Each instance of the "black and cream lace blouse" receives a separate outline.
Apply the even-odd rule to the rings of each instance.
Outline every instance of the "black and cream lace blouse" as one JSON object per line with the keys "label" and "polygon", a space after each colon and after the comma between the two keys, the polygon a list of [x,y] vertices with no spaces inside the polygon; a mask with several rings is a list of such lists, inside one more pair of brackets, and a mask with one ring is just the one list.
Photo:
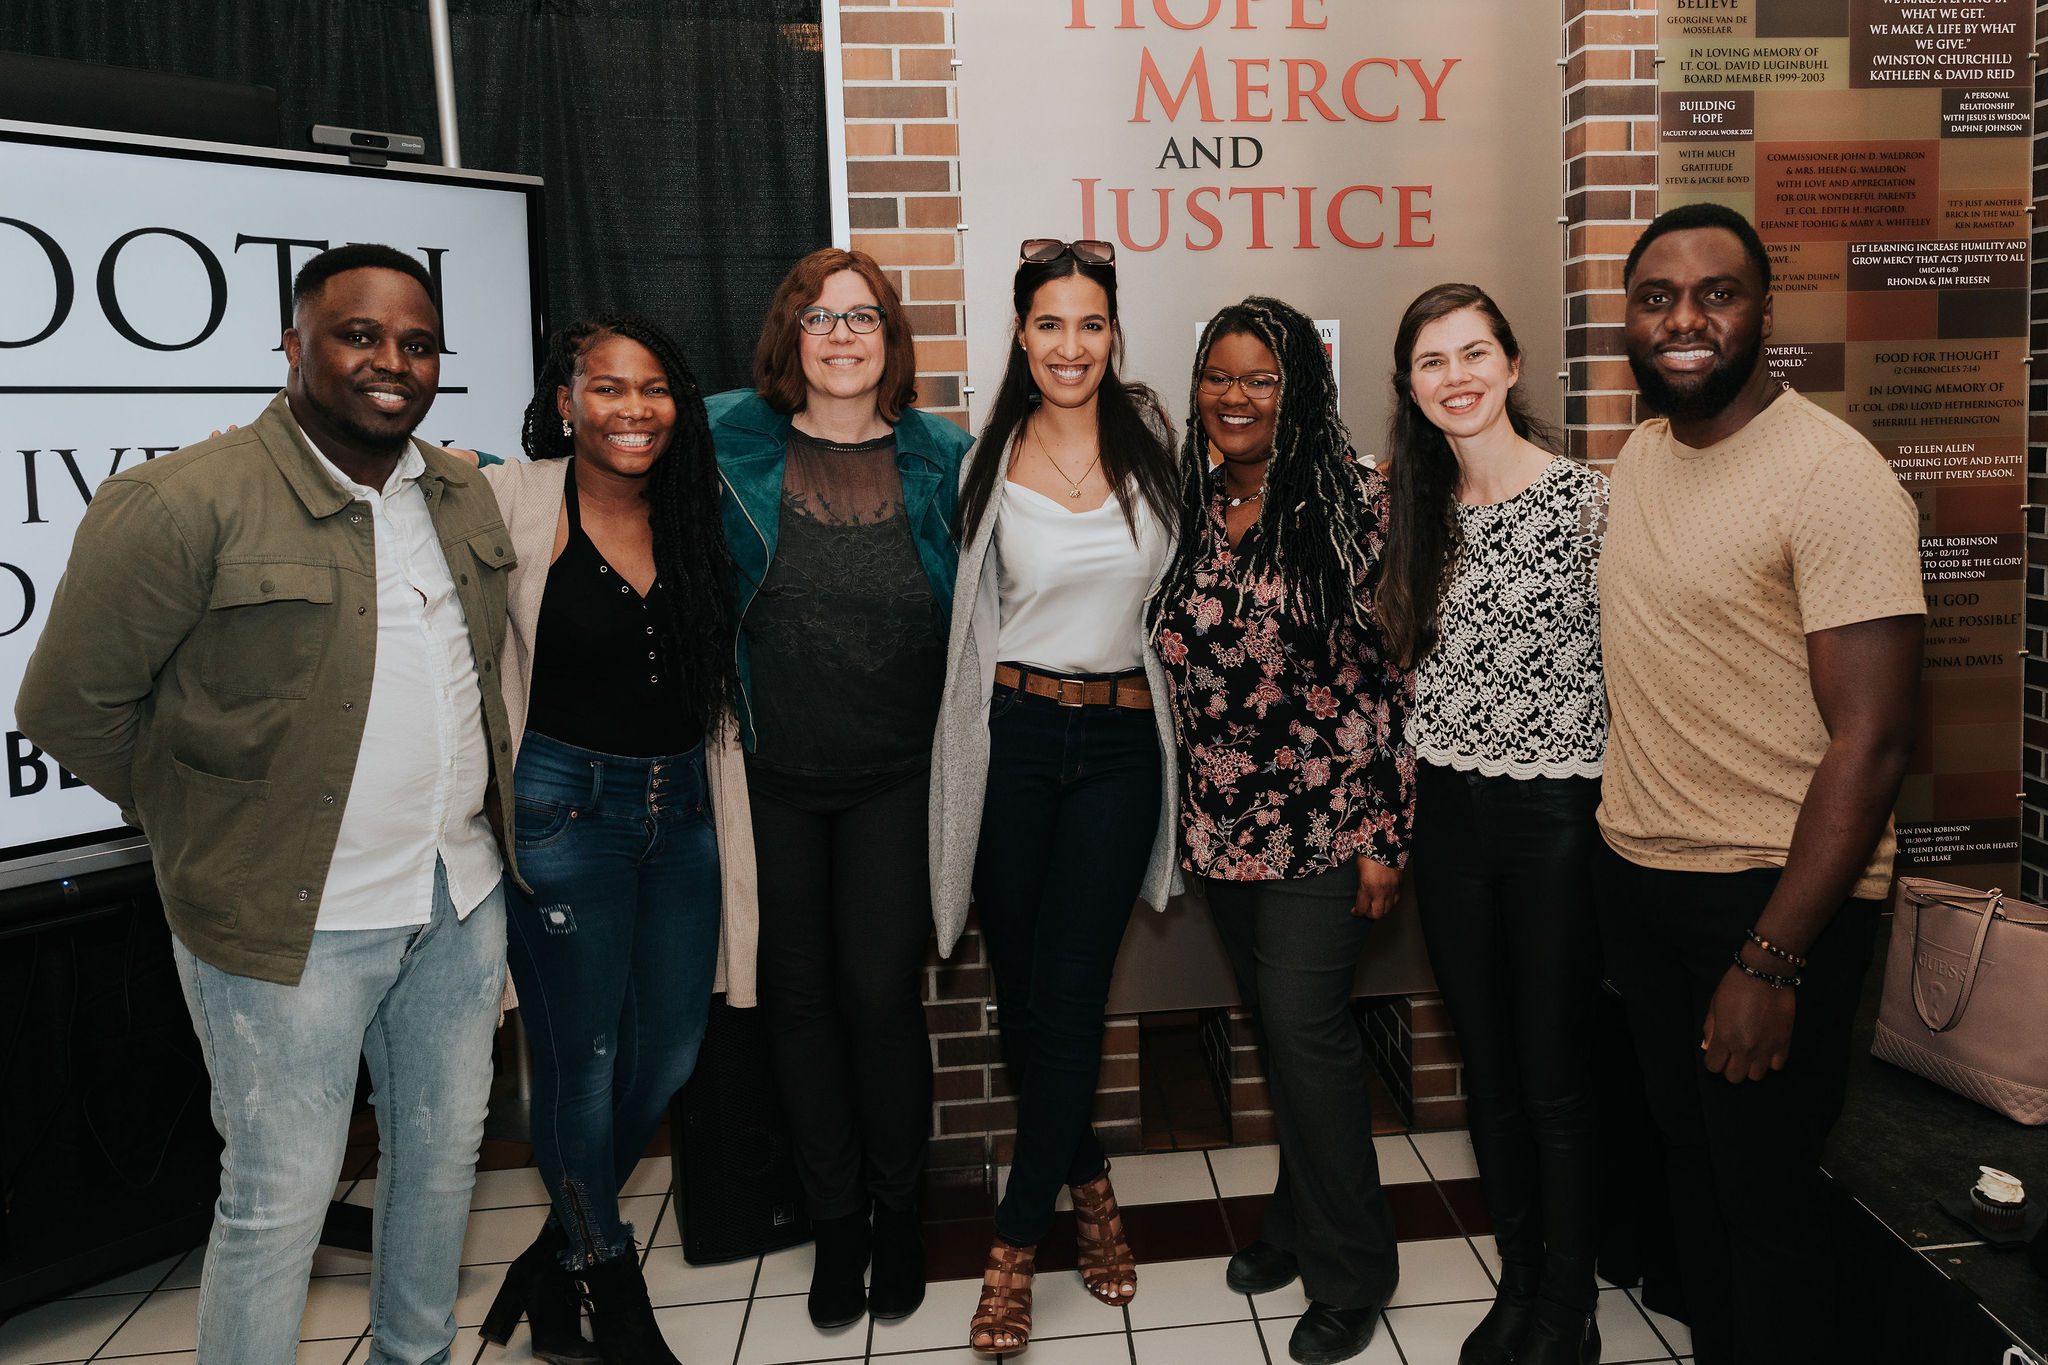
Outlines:
{"label": "black and cream lace blouse", "polygon": [[1439,641],[1417,668],[1415,700],[1406,722],[1406,735],[1420,759],[1461,770],[1516,777],[1600,777],[1607,734],[1607,712],[1601,661],[1597,572],[1608,507],[1608,479],[1566,458],[1556,458],[1528,488],[1499,504],[1457,506],[1464,544],[1442,602]]}

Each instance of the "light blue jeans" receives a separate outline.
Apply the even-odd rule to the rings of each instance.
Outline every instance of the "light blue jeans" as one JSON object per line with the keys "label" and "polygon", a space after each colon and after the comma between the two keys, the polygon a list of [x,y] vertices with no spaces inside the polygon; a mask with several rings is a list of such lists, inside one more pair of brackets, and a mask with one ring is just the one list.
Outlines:
{"label": "light blue jeans", "polygon": [[459,922],[439,867],[430,923],[400,929],[315,932],[301,982],[294,987],[224,973],[173,944],[181,982],[212,1081],[212,1118],[225,1141],[220,1192],[198,1300],[198,1365],[275,1365],[295,1359],[312,1258],[343,1161],[360,1057],[367,1057],[378,1115],[380,1159],[374,1204],[370,1365],[441,1365],[449,1359],[462,1245],[492,1077],[492,1044],[506,966],[502,886]]}

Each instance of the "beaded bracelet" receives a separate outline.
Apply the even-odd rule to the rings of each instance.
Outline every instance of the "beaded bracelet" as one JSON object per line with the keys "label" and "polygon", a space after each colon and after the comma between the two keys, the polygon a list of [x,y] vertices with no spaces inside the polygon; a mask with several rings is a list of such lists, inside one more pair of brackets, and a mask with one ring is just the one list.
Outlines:
{"label": "beaded bracelet", "polygon": [[1802,984],[1802,978],[1795,976],[1788,977],[1776,975],[1759,970],[1745,961],[1738,950],[1733,955],[1733,962],[1745,974],[1775,989],[1786,989],[1795,988]]}
{"label": "beaded bracelet", "polygon": [[1804,969],[1808,964],[1808,958],[1792,953],[1759,936],[1753,929],[1746,931],[1748,939],[1762,950],[1787,962],[1797,969]]}

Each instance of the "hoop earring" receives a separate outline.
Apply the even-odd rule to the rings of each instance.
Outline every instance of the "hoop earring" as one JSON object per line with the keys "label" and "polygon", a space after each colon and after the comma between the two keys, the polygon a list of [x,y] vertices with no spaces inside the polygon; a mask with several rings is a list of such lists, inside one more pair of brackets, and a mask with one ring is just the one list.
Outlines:
{"label": "hoop earring", "polygon": [[569,419],[565,418],[562,421],[562,436],[569,437],[573,435],[573,428]]}

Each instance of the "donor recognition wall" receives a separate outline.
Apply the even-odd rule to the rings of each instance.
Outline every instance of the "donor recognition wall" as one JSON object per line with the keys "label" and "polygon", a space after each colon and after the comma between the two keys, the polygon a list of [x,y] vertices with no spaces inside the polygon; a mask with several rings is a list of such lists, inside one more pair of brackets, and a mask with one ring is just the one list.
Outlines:
{"label": "donor recognition wall", "polygon": [[1660,206],[1717,201],[1749,214],[1772,253],[1776,327],[1765,357],[1775,374],[1861,431],[1886,457],[1918,506],[1928,609],[1918,749],[1897,810],[1900,871],[1985,887],[2018,885],[2024,571],[2033,3],[2011,0],[1956,4],[1890,0],[1718,0],[1671,8],[1660,15]]}
{"label": "donor recognition wall", "polygon": [[1503,305],[1526,350],[1522,385],[1536,413],[1561,419],[1560,147],[1556,11],[1543,5],[1463,0],[1038,0],[1012,4],[962,4],[956,11],[972,421],[984,419],[1010,347],[1010,284],[1020,238],[1101,238],[1115,243],[1128,362],[1123,373],[1157,388],[1177,426],[1186,420],[1195,336],[1216,309],[1252,293],[1278,296],[1323,324],[1337,361],[1344,412],[1361,455],[1382,449],[1393,333],[1406,303],[1429,286],[1454,279],[1482,285]]}

